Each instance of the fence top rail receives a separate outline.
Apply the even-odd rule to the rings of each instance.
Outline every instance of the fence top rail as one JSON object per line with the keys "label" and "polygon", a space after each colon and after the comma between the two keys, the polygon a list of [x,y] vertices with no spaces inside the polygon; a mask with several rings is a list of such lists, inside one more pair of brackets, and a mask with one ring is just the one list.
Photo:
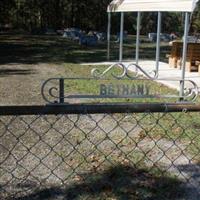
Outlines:
{"label": "fence top rail", "polygon": [[4,115],[48,115],[71,114],[96,114],[109,113],[107,114],[116,113],[136,113],[153,112],[151,113],[160,112],[200,112],[200,105],[183,103],[166,104],[164,103],[110,103],[102,104],[104,103],[100,103],[98,104],[71,104],[47,105],[25,106],[0,106],[0,116]]}

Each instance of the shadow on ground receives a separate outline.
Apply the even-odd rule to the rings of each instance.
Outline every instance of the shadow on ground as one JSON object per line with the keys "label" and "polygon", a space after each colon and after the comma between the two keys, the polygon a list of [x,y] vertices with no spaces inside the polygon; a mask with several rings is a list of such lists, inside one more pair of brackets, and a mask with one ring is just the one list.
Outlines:
{"label": "shadow on ground", "polygon": [[199,164],[195,164],[181,165],[178,166],[178,170],[182,172],[183,173],[187,174],[188,181],[187,188],[190,198],[188,199],[193,200],[198,200],[200,196],[200,162]]}
{"label": "shadow on ground", "polygon": [[34,74],[36,73],[32,70],[24,69],[0,69],[0,77],[3,76],[18,75],[27,75]]}
{"label": "shadow on ground", "polygon": [[[106,61],[107,53],[107,46],[105,41],[93,47],[88,47],[79,45],[78,42],[71,41],[61,37],[62,36],[44,36],[22,35],[0,35],[0,64],[8,64],[12,63],[23,64],[53,63],[76,63],[93,62],[97,62]],[[143,59],[151,59],[155,60],[155,43],[141,45],[140,51],[140,57]],[[124,53],[123,55],[124,59],[134,59],[135,42],[131,40],[124,44]],[[119,44],[114,42],[111,45],[111,60],[118,60],[119,52]],[[169,46],[161,46],[161,52],[163,52],[161,56],[161,61],[166,61],[166,54],[169,53]]]}
{"label": "shadow on ground", "polygon": [[12,63],[19,64],[27,64],[50,63],[62,63],[66,62],[77,63],[91,61],[100,61],[106,59],[106,51],[103,51],[107,48],[104,44],[100,44],[96,47],[91,47],[81,46],[76,42],[68,40],[59,36],[43,36],[21,35],[0,35],[0,64],[8,64]]}
{"label": "shadow on ground", "polygon": [[29,195],[22,197],[14,199],[17,200],[51,200],[55,199],[76,200],[88,199],[91,200],[96,199],[100,200],[105,199],[128,200],[130,199],[133,200],[161,200],[159,199],[165,200],[174,199],[178,200],[183,198],[185,194],[182,186],[182,182],[175,179],[171,177],[161,177],[153,175],[146,170],[140,168],[139,170],[129,166],[120,165],[110,168],[105,171],[101,171],[79,175],[75,183],[69,185],[63,188],[55,187],[51,187],[47,189],[35,190],[35,192]]}

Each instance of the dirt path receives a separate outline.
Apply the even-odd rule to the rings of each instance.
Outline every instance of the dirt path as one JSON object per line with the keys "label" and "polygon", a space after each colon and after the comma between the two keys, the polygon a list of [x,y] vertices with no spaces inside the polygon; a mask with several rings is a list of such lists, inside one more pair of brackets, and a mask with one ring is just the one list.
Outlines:
{"label": "dirt path", "polygon": [[52,77],[62,76],[65,72],[65,69],[61,66],[63,65],[45,64],[30,65],[24,64],[13,64],[11,65],[1,65],[0,68],[0,105],[22,105],[39,104],[43,104],[45,103],[43,99],[42,100],[41,91],[40,93],[42,82],[45,80]]}

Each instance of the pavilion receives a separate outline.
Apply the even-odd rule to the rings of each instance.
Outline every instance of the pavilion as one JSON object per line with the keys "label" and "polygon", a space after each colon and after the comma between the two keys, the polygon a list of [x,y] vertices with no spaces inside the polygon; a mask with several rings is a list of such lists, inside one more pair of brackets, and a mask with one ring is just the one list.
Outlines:
{"label": "pavilion", "polygon": [[110,60],[110,44],[111,22],[111,13],[116,12],[121,13],[120,28],[120,33],[119,56],[119,62],[123,61],[123,49],[124,15],[125,12],[137,12],[137,30],[136,45],[135,64],[138,65],[139,59],[139,48],[140,34],[141,12],[158,12],[157,23],[157,34],[156,57],[156,63],[155,70],[156,74],[155,78],[157,78],[159,69],[160,51],[160,38],[162,18],[162,12],[180,12],[185,14],[184,37],[183,45],[182,60],[182,68],[181,66],[182,74],[182,79],[180,89],[180,94],[184,95],[183,94],[184,90],[185,70],[186,66],[187,48],[187,42],[188,34],[189,30],[190,18],[197,4],[198,0],[113,0],[108,6],[107,10],[108,14],[108,24],[107,39],[108,43],[107,48],[107,59]]}

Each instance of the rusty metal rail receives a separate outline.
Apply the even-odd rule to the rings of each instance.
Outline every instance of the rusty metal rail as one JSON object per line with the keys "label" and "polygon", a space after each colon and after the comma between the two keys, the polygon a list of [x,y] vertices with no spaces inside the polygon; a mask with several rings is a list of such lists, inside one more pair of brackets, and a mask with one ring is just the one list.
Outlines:
{"label": "rusty metal rail", "polygon": [[0,107],[0,115],[38,115],[65,114],[84,114],[117,113],[138,113],[149,112],[153,113],[158,112],[188,112],[186,111],[195,112],[199,112],[200,110],[200,105],[195,104],[183,103],[166,104],[162,103],[110,103],[104,104],[100,103],[98,104],[66,104],[52,105],[24,106],[6,106]]}

